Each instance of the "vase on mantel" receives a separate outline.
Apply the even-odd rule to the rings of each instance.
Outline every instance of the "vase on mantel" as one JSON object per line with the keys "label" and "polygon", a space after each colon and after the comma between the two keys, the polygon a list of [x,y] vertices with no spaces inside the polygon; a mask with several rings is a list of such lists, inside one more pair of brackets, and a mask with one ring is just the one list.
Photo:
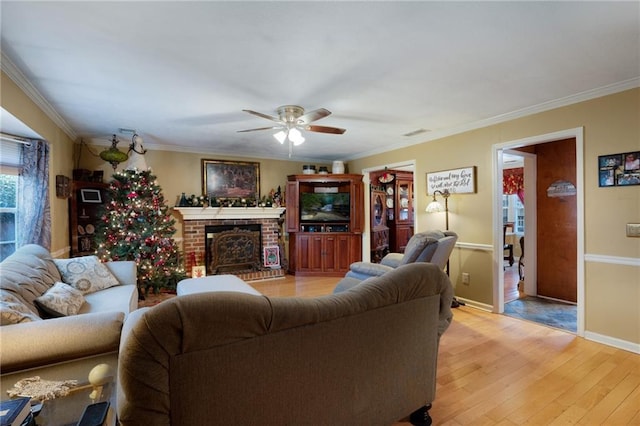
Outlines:
{"label": "vase on mantel", "polygon": [[189,205],[188,201],[184,192],[183,191],[178,204],[178,207],[186,207]]}

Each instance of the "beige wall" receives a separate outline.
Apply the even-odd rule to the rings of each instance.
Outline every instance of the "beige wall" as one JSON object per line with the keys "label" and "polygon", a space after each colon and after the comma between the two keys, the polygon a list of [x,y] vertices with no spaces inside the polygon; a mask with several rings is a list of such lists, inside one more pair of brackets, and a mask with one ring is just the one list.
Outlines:
{"label": "beige wall", "polygon": [[50,143],[50,168],[49,173],[52,226],[52,234],[51,251],[59,256],[65,256],[69,250],[68,213],[68,200],[57,198],[55,192],[55,176],[59,174],[71,177],[73,166],[72,156],[73,144],[70,138],[2,71],[1,81],[0,102],[1,106]]}
{"label": "beige wall", "polygon": [[[640,239],[625,237],[625,223],[640,222],[640,186],[598,188],[598,156],[640,150],[640,88],[618,93],[445,138],[382,154],[351,161],[350,166],[354,173],[369,168],[416,159],[417,186],[415,190],[418,231],[443,227],[442,218],[424,213],[428,200],[426,196],[426,172],[477,165],[478,190],[477,194],[454,195],[448,200],[451,209],[450,228],[459,233],[460,242],[488,245],[493,243],[492,214],[492,145],[584,126],[584,207],[585,227],[577,231],[584,234],[587,260],[585,279],[585,330],[640,345],[640,269],[637,265],[640,258]],[[493,304],[493,254],[480,250],[457,248],[451,258],[451,278],[455,283],[458,296],[489,305]],[[470,272],[471,285],[461,285],[460,271]],[[607,261],[615,264],[604,263],[598,256],[608,256]],[[630,259],[633,266],[624,266]]]}
{"label": "beige wall", "polygon": [[[423,213],[427,205],[425,172],[477,165],[477,193],[450,197],[450,228],[459,233],[461,242],[486,246],[492,244],[492,145],[584,126],[584,161],[585,227],[577,231],[584,234],[587,259],[585,270],[585,327],[587,331],[638,345],[640,341],[640,269],[637,265],[640,258],[640,239],[624,236],[625,223],[640,221],[640,187],[598,188],[597,156],[640,150],[640,88],[619,93],[394,151],[348,162],[349,173],[360,173],[363,169],[416,159],[417,185],[415,189],[418,230],[444,227],[442,216]],[[166,152],[150,150],[145,157],[157,178],[168,204],[173,205],[181,192],[201,193],[201,158],[259,161],[261,165],[261,194],[286,182],[286,175],[301,173],[303,163],[295,162],[231,157],[208,154]],[[52,143],[51,183],[57,173],[72,176],[72,141],[2,73],[2,106]],[[451,276],[459,296],[485,304],[493,304],[493,255],[490,251],[456,247],[451,259]],[[52,184],[53,251],[68,248],[68,217],[66,200],[55,199],[55,189]],[[106,180],[111,174],[110,166],[84,152],[80,166],[93,170],[104,169]],[[462,285],[459,278],[461,271],[470,272],[470,285]],[[178,225],[178,239],[182,236]]]}
{"label": "beige wall", "polygon": [[[208,159],[242,161],[260,162],[260,195],[267,195],[271,189],[277,190],[279,185],[284,194],[286,186],[287,176],[293,174],[301,174],[303,165],[308,163],[289,161],[227,156],[214,154],[188,153],[149,150],[145,155],[145,160],[156,177],[164,195],[167,205],[175,206],[182,191],[188,196],[192,194],[198,195],[202,194],[202,180],[201,159]],[[104,170],[105,182],[110,180],[113,173],[112,167],[94,155],[106,148],[102,146],[86,146],[82,148],[80,167],[92,170]],[[181,216],[175,213],[176,223],[176,238],[179,242],[183,238]],[[127,150],[127,140],[118,145],[122,151]],[[119,164],[117,171],[123,170],[124,164]],[[78,150],[79,145],[75,145]]]}

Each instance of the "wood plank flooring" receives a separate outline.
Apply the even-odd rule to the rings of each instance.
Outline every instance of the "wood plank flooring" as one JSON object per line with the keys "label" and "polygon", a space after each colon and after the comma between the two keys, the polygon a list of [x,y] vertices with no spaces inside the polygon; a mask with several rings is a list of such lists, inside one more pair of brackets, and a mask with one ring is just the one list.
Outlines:
{"label": "wood plank flooring", "polygon": [[[640,425],[640,355],[592,342],[558,330],[464,306],[454,310],[454,322],[441,339],[438,364],[437,395],[430,413],[436,425],[523,425]],[[331,277],[296,277],[287,275],[285,279],[250,283],[264,295],[312,297],[331,293],[339,278]],[[398,422],[394,426],[410,425],[406,419]]]}

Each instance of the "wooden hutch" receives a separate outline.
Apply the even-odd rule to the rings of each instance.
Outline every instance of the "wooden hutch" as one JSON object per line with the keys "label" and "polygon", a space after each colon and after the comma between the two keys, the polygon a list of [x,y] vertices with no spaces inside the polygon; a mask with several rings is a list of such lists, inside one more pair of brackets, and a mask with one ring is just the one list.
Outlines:
{"label": "wooden hutch", "polygon": [[363,176],[358,174],[312,174],[308,175],[289,175],[286,190],[286,228],[289,235],[289,272],[296,275],[343,276],[349,269],[350,263],[362,260],[362,237],[364,217],[364,191]]}
{"label": "wooden hutch", "polygon": [[103,204],[107,202],[107,194],[108,184],[99,182],[81,181],[73,181],[71,195],[69,199],[69,223],[70,245],[70,256],[75,257],[95,254],[96,250],[95,233],[100,217]]}
{"label": "wooden hutch", "polygon": [[[380,201],[382,191],[384,192],[385,202],[384,209],[386,216],[386,220],[376,220],[375,212],[372,210],[372,261],[385,254],[382,241],[385,235],[388,235],[387,247],[389,252],[403,253],[408,242],[414,233],[414,205],[413,182],[413,172],[396,170],[382,170],[371,174],[371,205],[376,206]],[[384,229],[388,226],[388,231]]]}

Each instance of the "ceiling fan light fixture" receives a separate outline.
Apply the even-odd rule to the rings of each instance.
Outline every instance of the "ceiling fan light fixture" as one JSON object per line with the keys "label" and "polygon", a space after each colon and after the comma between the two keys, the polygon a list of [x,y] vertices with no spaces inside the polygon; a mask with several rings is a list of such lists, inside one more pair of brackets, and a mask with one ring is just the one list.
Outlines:
{"label": "ceiling fan light fixture", "polygon": [[305,142],[305,138],[303,137],[301,132],[297,129],[295,128],[291,128],[288,133],[288,137],[291,142],[293,142],[294,146],[297,146]]}
{"label": "ceiling fan light fixture", "polygon": [[281,144],[283,144],[286,139],[287,135],[288,134],[281,130],[273,135],[274,138]]}

